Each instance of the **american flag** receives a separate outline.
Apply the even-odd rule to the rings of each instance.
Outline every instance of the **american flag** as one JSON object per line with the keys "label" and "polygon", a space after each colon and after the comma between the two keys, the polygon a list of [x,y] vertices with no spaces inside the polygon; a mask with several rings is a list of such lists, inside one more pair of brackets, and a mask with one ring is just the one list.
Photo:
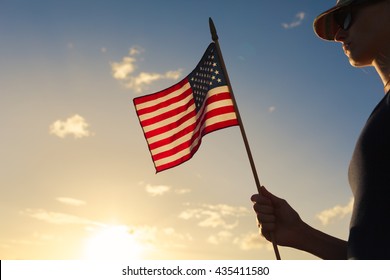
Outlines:
{"label": "american flag", "polygon": [[211,42],[201,60],[193,71],[186,77],[178,83],[162,91],[148,95],[139,97],[133,100],[140,123],[142,128],[157,172],[172,168],[192,158],[199,147],[203,136],[213,131],[232,126],[239,125],[227,83],[220,62],[215,44]]}

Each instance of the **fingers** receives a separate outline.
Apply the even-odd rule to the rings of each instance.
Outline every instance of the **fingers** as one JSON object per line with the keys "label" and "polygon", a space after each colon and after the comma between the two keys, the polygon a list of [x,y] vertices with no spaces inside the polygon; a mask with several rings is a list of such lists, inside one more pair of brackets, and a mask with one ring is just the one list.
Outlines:
{"label": "fingers", "polygon": [[267,197],[272,203],[274,207],[278,208],[285,203],[285,200],[278,197],[271,193],[263,186],[260,189],[261,196]]}
{"label": "fingers", "polygon": [[271,239],[271,233],[276,231],[276,219],[274,215],[259,214],[258,216],[257,214],[258,226],[259,230],[262,236],[263,236],[268,240],[270,241]]}
{"label": "fingers", "polygon": [[275,230],[276,217],[274,213],[275,209],[272,200],[268,197],[270,193],[268,192],[266,196],[262,191],[261,194],[254,194],[251,198],[252,202],[254,203],[253,208],[257,215],[258,226],[262,234],[266,239],[270,238],[270,232],[276,231]]}
{"label": "fingers", "polygon": [[254,211],[258,214],[267,215],[273,215],[274,213],[274,208],[270,205],[263,205],[256,203],[253,207]]}
{"label": "fingers", "polygon": [[263,205],[268,205],[272,206],[272,201],[268,198],[262,195],[256,194],[255,194],[251,197],[251,201],[256,204]]}
{"label": "fingers", "polygon": [[[274,214],[273,208],[263,207],[260,211],[256,211],[258,224],[259,228],[261,225],[262,230],[268,231],[272,231],[275,230],[276,217]],[[261,210],[264,209],[264,211]]]}
{"label": "fingers", "polygon": [[256,194],[251,197],[252,202],[254,203],[253,207],[254,211],[258,214],[265,215],[273,214],[274,212],[274,208],[271,200],[268,198],[258,194]]}
{"label": "fingers", "polygon": [[276,219],[276,218],[272,211],[270,214],[266,214],[263,212],[262,212],[257,215],[257,220],[258,218],[259,223],[263,224],[268,223],[275,223]]}

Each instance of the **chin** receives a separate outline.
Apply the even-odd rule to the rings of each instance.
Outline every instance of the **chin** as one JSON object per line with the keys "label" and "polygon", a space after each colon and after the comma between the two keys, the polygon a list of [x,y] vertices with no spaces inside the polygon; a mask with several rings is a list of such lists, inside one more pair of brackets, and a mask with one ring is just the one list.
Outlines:
{"label": "chin", "polygon": [[371,62],[362,60],[354,59],[350,57],[349,60],[350,64],[354,67],[359,68],[369,66],[373,65],[372,64]]}
{"label": "chin", "polygon": [[373,60],[372,56],[365,53],[359,52],[359,53],[355,51],[356,52],[349,52],[348,55],[347,53],[350,64],[354,67],[360,68],[361,67],[372,66]]}

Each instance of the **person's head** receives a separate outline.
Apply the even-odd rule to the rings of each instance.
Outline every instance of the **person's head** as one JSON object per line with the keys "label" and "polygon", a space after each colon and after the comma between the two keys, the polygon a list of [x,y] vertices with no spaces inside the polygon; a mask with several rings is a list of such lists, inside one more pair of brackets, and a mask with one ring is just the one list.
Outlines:
{"label": "person's head", "polygon": [[315,33],[324,40],[335,41],[342,43],[345,52],[353,66],[368,66],[378,62],[382,56],[390,57],[390,0],[338,0],[336,6],[319,15],[315,20],[313,25]]}

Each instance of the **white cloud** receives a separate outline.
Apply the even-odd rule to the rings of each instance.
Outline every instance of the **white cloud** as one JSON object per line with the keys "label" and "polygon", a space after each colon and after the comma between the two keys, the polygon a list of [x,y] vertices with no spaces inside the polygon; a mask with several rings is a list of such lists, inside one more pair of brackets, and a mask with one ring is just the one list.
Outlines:
{"label": "white cloud", "polygon": [[9,243],[19,245],[40,245],[41,243],[39,241],[35,240],[19,239],[11,239],[10,241],[9,239]]}
{"label": "white cloud", "polygon": [[303,21],[305,17],[305,13],[304,12],[300,12],[295,15],[295,20],[289,23],[282,23],[282,27],[286,29],[289,29],[294,28],[300,25]]}
{"label": "white cloud", "polygon": [[89,231],[94,232],[98,231],[105,228],[114,227],[119,227],[126,228],[127,233],[133,235],[145,243],[154,243],[157,239],[156,237],[157,229],[156,227],[144,226],[113,225],[100,222],[77,216],[64,213],[57,212],[53,212],[42,209],[30,209],[28,208],[20,212],[23,215],[52,224],[61,225],[84,225]]}
{"label": "white cloud", "polygon": [[57,197],[56,200],[64,204],[66,204],[72,206],[81,206],[86,204],[86,202],[81,200],[76,199],[67,197]]}
{"label": "white cloud", "polygon": [[167,235],[174,235],[175,233],[175,229],[171,227],[163,229],[163,232]]}
{"label": "white cloud", "polygon": [[234,239],[233,243],[239,246],[240,249],[245,251],[266,248],[270,250],[272,250],[272,243],[268,242],[265,238],[261,237],[259,233],[248,233],[250,234],[245,234],[238,237]]}
{"label": "white cloud", "polygon": [[219,245],[220,243],[227,242],[232,238],[233,234],[229,231],[224,230],[219,232],[215,235],[212,235],[206,240],[210,243],[215,245]]}
{"label": "white cloud", "polygon": [[132,226],[129,231],[132,234],[141,242],[146,245],[147,244],[153,244],[157,242],[157,236],[158,228],[153,226]]}
{"label": "white cloud", "polygon": [[[116,237],[122,238],[130,238],[136,242],[131,244],[141,246],[144,251],[155,248],[155,247],[160,245],[158,236],[159,228],[152,226],[134,226],[122,224],[108,224],[74,215],[64,213],[48,211],[43,209],[29,209],[29,208],[19,212],[22,215],[51,224],[61,226],[78,225],[82,226],[90,233],[91,237],[96,236],[106,236],[111,239],[115,237],[105,234],[111,232],[121,234]],[[59,241],[60,243],[59,237],[48,234],[43,234],[35,232],[33,236],[34,240],[27,240],[23,241],[19,240],[15,242],[30,244],[45,241]],[[178,233],[172,228],[168,228],[160,232],[170,237],[177,242],[178,238],[188,240],[193,239],[188,235],[183,235]],[[113,241],[114,245],[122,246],[127,244],[125,239]],[[104,243],[101,248],[106,248]],[[119,242],[124,240],[124,244]],[[133,248],[126,248],[131,250]]]}
{"label": "white cloud", "polygon": [[235,207],[223,204],[211,205],[207,205],[205,204],[198,208],[188,209],[183,211],[179,214],[179,218],[186,220],[194,219],[199,220],[198,225],[201,227],[210,227],[215,228],[220,227],[230,230],[238,226],[238,217],[245,216],[249,214],[249,210],[243,207]]}
{"label": "white cloud", "polygon": [[132,57],[124,57],[121,62],[115,62],[111,64],[113,77],[118,80],[124,80],[128,78],[128,76],[134,72],[136,68],[135,61],[136,63],[136,59]]}
{"label": "white cloud", "polygon": [[320,220],[323,225],[327,225],[331,222],[337,219],[339,220],[352,213],[353,205],[354,201],[352,197],[350,201],[347,205],[343,206],[338,205],[333,207],[334,208],[327,209],[316,215],[316,217]]}
{"label": "white cloud", "polygon": [[142,245],[144,249],[165,250],[170,250],[173,248],[187,248],[188,242],[192,242],[194,238],[188,233],[182,233],[171,227],[160,228],[152,226],[132,226],[130,232],[137,240]]}
{"label": "white cloud", "polygon": [[157,196],[166,194],[170,192],[171,192],[177,195],[182,195],[192,192],[190,191],[192,190],[183,188],[181,189],[174,189],[170,186],[162,185],[155,185],[145,184],[145,182],[139,182],[139,185],[146,185],[145,186],[145,191],[149,194],[153,196]]}
{"label": "white cloud", "polygon": [[181,195],[186,194],[191,192],[191,190],[189,189],[178,189],[174,191],[176,192],[175,193],[179,195]]}
{"label": "white cloud", "polygon": [[143,88],[145,85],[149,85],[154,82],[163,78],[163,75],[156,73],[151,73],[141,72],[136,76],[128,77],[125,86],[130,89],[134,89],[137,92],[141,92]]}
{"label": "white cloud", "polygon": [[67,136],[68,135],[73,135],[75,139],[76,138],[81,138],[91,136],[91,132],[88,129],[89,125],[83,117],[77,114],[71,117],[70,117],[64,121],[60,120],[55,121],[52,125],[51,123],[49,130],[50,130],[50,134],[53,134],[61,138],[63,138]]}
{"label": "white cloud", "polygon": [[144,52],[144,49],[142,47],[138,46],[133,46],[135,47],[130,48],[129,53],[130,56],[138,55]]}
{"label": "white cloud", "polygon": [[134,47],[129,50],[128,56],[123,57],[121,62],[111,62],[112,73],[113,77],[118,80],[122,82],[125,87],[133,90],[138,93],[142,92],[149,85],[157,81],[165,79],[172,80],[178,80],[182,74],[182,69],[168,71],[164,73],[146,72],[135,73],[138,68],[137,59],[136,57],[145,51],[140,47]]}
{"label": "white cloud", "polygon": [[153,196],[155,196],[162,195],[170,191],[171,187],[163,185],[161,185],[153,186],[148,184],[145,188],[147,193],[148,193]]}
{"label": "white cloud", "polygon": [[151,84],[159,80],[165,79],[176,80],[181,76],[182,70],[179,70],[175,71],[169,71],[164,74],[142,72],[137,75],[133,76],[126,76],[125,81],[125,87],[133,90],[138,93],[142,92],[146,87],[146,86]]}
{"label": "white cloud", "polygon": [[100,226],[104,224],[97,222],[88,219],[73,215],[63,213],[47,211],[43,209],[26,209],[20,213],[22,214],[38,220],[44,221],[48,223],[60,225],[78,224],[81,225],[91,225]]}
{"label": "white cloud", "polygon": [[211,209],[212,210],[220,212],[222,215],[227,216],[233,216],[237,217],[244,216],[249,213],[248,209],[244,207],[237,207],[231,206],[224,204],[218,204],[216,205],[203,205],[206,207]]}
{"label": "white cloud", "polygon": [[201,210],[203,211],[201,213],[204,218],[198,223],[199,226],[204,227],[211,227],[215,228],[220,226],[227,229],[232,229],[238,226],[238,220],[233,223],[229,223],[224,219],[222,214],[214,211]]}
{"label": "white cloud", "polygon": [[170,227],[166,228],[165,228],[162,230],[164,234],[168,236],[177,240],[189,240],[189,241],[193,240],[192,236],[188,234],[186,234],[178,233],[174,228]]}
{"label": "white cloud", "polygon": [[165,73],[163,77],[167,78],[165,79],[169,79],[178,80],[179,79],[182,73],[182,71],[180,68],[179,70],[173,71],[168,71]]}

